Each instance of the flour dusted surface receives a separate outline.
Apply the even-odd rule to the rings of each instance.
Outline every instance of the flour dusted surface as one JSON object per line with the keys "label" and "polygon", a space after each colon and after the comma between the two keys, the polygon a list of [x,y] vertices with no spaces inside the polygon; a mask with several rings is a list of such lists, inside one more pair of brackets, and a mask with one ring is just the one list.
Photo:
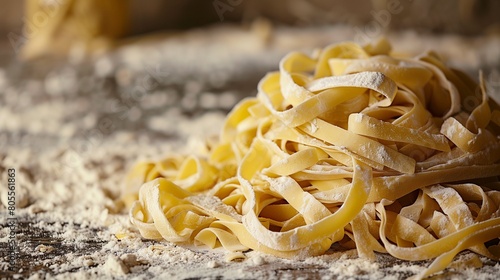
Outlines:
{"label": "flour dusted surface", "polygon": [[[123,67],[112,60],[100,60],[95,64],[96,72],[81,78],[79,73],[70,65],[49,73],[45,79],[40,80],[33,78],[15,82],[7,70],[0,68],[1,109],[0,114],[0,180],[6,181],[6,168],[16,168],[18,215],[21,231],[17,234],[20,256],[17,264],[24,269],[8,276],[33,279],[98,279],[116,277],[136,279],[183,279],[187,278],[258,279],[400,279],[417,273],[428,266],[428,262],[411,263],[397,260],[387,255],[377,255],[377,263],[356,258],[356,251],[336,248],[325,255],[298,260],[285,260],[255,252],[245,252],[246,259],[227,263],[224,251],[178,246],[167,242],[143,240],[129,223],[127,214],[117,212],[114,205],[125,174],[133,163],[141,159],[158,159],[167,154],[182,151],[192,154],[204,148],[203,141],[206,136],[218,132],[225,113],[212,110],[217,97],[227,111],[237,100],[230,89],[204,90],[204,86],[227,80],[227,72],[235,71],[241,76],[244,70],[235,63],[254,65],[259,72],[256,78],[260,78],[264,69],[253,62],[259,58],[269,65],[275,65],[282,53],[261,54],[248,51],[241,58],[236,52],[220,54],[218,58],[211,52],[222,49],[220,44],[209,48],[212,64],[204,67],[215,73],[226,72],[222,77],[210,77],[206,80],[191,79],[184,71],[183,85],[166,88],[159,87],[139,101],[106,93],[114,87],[133,87],[134,79],[144,78],[137,70],[146,64],[157,63],[156,58],[138,47],[129,51],[133,60]],[[496,279],[500,272],[500,265],[484,259],[485,267],[476,268],[468,257],[471,253],[465,252],[438,278],[477,279]],[[171,41],[168,48],[205,56],[207,51]],[[0,249],[5,250],[9,232],[2,219],[0,230]],[[95,131],[107,117],[115,126],[109,131]],[[0,278],[4,279],[7,265],[4,259],[0,257]],[[208,114],[191,117],[196,108],[209,109]],[[248,95],[255,89],[256,83],[248,77]],[[109,84],[111,71],[115,72],[117,86]],[[5,195],[2,188],[0,212],[4,213]],[[166,77],[178,79],[182,68]],[[306,35],[310,38],[328,38],[328,43],[333,36]],[[194,63],[198,58],[189,58],[190,65]],[[413,40],[400,40],[402,45]],[[185,105],[181,111],[176,104]],[[499,59],[488,59],[490,64]],[[232,65],[227,70],[222,65]],[[414,44],[406,49],[415,49]],[[293,38],[299,36],[292,32]]]}

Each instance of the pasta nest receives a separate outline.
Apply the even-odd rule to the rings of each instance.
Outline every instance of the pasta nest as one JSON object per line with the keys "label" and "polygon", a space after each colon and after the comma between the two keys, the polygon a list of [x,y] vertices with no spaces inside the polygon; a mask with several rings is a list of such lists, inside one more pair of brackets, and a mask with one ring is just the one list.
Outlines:
{"label": "pasta nest", "polygon": [[130,172],[123,201],[131,207],[130,218],[144,238],[163,239],[171,242],[203,244],[212,248],[221,246],[231,252],[243,252],[250,249],[285,258],[303,258],[325,253],[335,243],[346,248],[356,248],[359,256],[375,260],[375,252],[386,253],[403,260],[436,260],[416,278],[426,277],[447,267],[457,253],[467,249],[494,260],[500,260],[500,212],[500,107],[488,97],[482,74],[479,85],[462,72],[447,67],[436,53],[430,52],[412,58],[393,54],[387,41],[383,40],[376,44],[363,47],[351,42],[335,44],[309,55],[294,51],[281,60],[278,71],[269,73],[259,82],[257,96],[242,100],[228,115],[217,140],[207,142],[207,153],[196,155],[170,155],[162,160],[140,162]]}

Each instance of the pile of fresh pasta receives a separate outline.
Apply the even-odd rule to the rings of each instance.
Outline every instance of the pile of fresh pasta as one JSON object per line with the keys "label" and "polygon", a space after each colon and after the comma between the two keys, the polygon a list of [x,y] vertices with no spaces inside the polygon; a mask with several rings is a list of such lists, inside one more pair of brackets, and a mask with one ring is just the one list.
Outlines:
{"label": "pile of fresh pasta", "polygon": [[426,277],[447,267],[459,251],[468,250],[494,260],[500,259],[500,110],[488,96],[482,75],[478,84],[461,72],[447,67],[435,53],[429,52],[416,57],[392,56],[390,44],[383,40],[376,44],[363,47],[350,42],[336,44],[309,55],[293,51],[281,60],[278,71],[267,74],[259,83],[257,96],[243,100],[228,114],[218,140],[207,142],[207,153],[198,155],[171,155],[162,160],[138,163],[127,177],[128,189],[124,199],[131,206],[130,218],[144,238],[165,240],[178,243],[204,244],[212,248],[221,246],[231,252],[243,252],[250,249],[285,258],[302,258],[323,254],[335,243],[345,248],[356,248],[360,257],[376,260],[375,252],[388,253],[401,260],[436,260],[417,277]]}

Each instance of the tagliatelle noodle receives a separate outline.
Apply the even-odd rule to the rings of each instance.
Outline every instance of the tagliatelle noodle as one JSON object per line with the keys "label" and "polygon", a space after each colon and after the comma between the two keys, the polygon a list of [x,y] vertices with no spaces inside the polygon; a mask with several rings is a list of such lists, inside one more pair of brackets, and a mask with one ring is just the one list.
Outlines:
{"label": "tagliatelle noodle", "polygon": [[489,99],[481,75],[479,87],[461,72],[447,68],[435,53],[430,53],[412,58],[392,57],[388,42],[382,41],[377,44],[364,47],[351,43],[341,43],[328,47],[313,56],[293,52],[281,60],[278,72],[269,73],[259,83],[257,97],[242,100],[228,115],[218,141],[209,145],[207,154],[186,156],[172,155],[162,160],[139,163],[127,177],[128,186],[122,201],[131,206],[130,219],[145,238],[162,239],[173,242],[203,244],[212,248],[221,246],[231,252],[230,259],[241,257],[241,252],[251,249],[286,258],[303,258],[324,253],[335,243],[348,248],[356,247],[360,257],[375,259],[375,252],[388,253],[403,260],[422,260],[436,258],[431,266],[416,277],[421,278],[444,269],[460,251],[468,249],[497,261],[500,257],[500,149],[498,105]]}

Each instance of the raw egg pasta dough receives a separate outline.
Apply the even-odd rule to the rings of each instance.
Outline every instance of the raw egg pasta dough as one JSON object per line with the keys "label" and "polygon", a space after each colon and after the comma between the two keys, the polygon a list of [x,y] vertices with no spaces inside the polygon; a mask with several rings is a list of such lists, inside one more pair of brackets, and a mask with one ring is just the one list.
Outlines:
{"label": "raw egg pasta dough", "polygon": [[259,83],[257,97],[242,100],[229,114],[217,141],[207,142],[207,153],[202,155],[172,155],[160,161],[143,162],[136,165],[127,177],[127,189],[122,201],[131,206],[130,218],[144,238],[163,239],[171,242],[203,244],[212,248],[221,246],[231,252],[242,252],[250,249],[285,258],[300,258],[323,254],[335,243],[347,248],[356,248],[359,256],[375,260],[375,252],[386,253],[403,260],[420,260],[435,259],[429,268],[415,277],[426,277],[447,267],[458,252],[468,249],[498,262],[500,255],[500,137],[499,106],[488,98],[482,76],[479,85],[459,71],[447,67],[432,51],[414,58],[391,56],[389,44],[384,40],[376,44],[363,47],[350,42],[333,45],[309,55],[294,51],[281,60],[278,71],[267,74]]}

